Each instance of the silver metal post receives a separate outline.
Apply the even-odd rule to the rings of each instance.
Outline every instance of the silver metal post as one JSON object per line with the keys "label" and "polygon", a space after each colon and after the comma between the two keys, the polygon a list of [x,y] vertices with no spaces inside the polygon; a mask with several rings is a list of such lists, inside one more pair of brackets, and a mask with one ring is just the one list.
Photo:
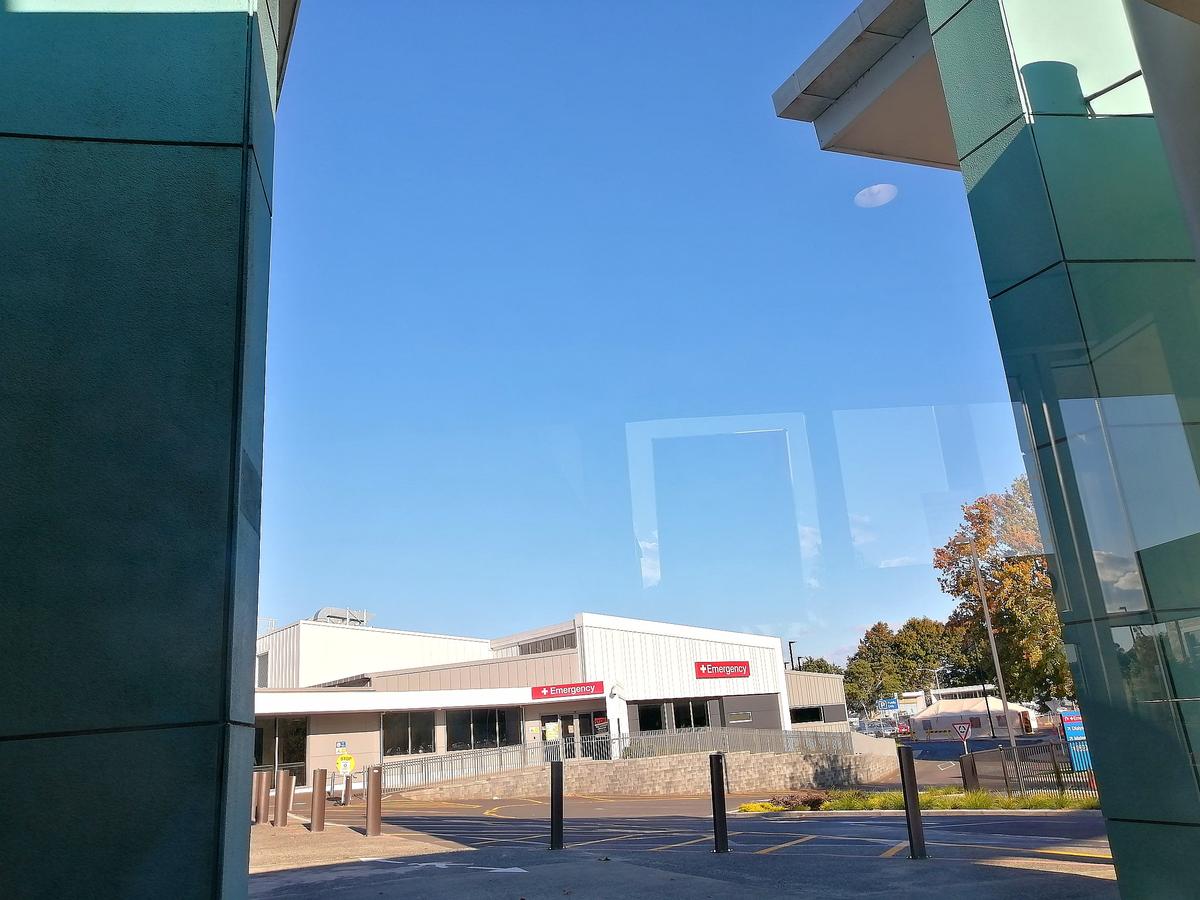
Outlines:
{"label": "silver metal post", "polygon": [[[1005,725],[1015,764],[1017,759],[1017,746],[1013,731],[1008,700],[989,609],[986,596],[976,544],[973,538],[970,542],[972,560],[979,598],[981,603],[990,648],[1005,718]],[[1016,766],[1020,793],[1025,794],[1025,785],[1019,766]],[[989,719],[991,718],[990,704],[985,692],[984,700]]]}

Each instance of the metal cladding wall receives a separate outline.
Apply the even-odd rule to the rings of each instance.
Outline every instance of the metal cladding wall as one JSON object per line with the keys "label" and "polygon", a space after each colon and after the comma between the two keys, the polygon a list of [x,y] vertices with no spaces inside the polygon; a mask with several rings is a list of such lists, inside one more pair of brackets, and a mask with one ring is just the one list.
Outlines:
{"label": "metal cladding wall", "polygon": [[[786,721],[788,714],[782,664],[782,646],[777,638],[582,613],[577,620],[584,680],[602,680],[610,693],[615,690],[621,700],[630,702],[676,698],[775,694],[779,720]],[[695,667],[697,661],[749,661],[749,677],[719,678],[697,678]]]}
{"label": "metal cladding wall", "polygon": [[581,681],[578,654],[576,650],[567,650],[552,653],[471,661],[422,668],[414,671],[387,672],[372,675],[372,687],[378,691],[451,690],[520,687],[528,688],[536,685],[569,684]]}
{"label": "metal cladding wall", "polygon": [[725,727],[756,729],[778,729],[786,727],[787,719],[782,720],[777,696],[773,694],[725,697],[721,701]]}
{"label": "metal cladding wall", "polygon": [[436,635],[308,621],[300,621],[259,638],[257,642],[257,653],[268,653],[268,688],[293,688],[317,685],[364,673],[491,658],[490,642],[482,639]]}
{"label": "metal cladding wall", "polygon": [[843,677],[839,675],[817,673],[785,671],[789,703],[791,707],[803,707],[841,705],[844,709],[846,702]]}
{"label": "metal cladding wall", "polygon": [[256,642],[256,655],[267,654],[267,688],[295,688],[300,686],[299,679],[300,626],[298,622],[259,637]]}

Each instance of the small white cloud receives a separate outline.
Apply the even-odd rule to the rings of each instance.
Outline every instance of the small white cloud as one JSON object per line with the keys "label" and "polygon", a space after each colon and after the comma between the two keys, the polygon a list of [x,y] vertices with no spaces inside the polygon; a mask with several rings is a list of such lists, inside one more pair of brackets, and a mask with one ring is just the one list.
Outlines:
{"label": "small white cloud", "polygon": [[879,183],[867,187],[859,191],[854,198],[855,205],[861,208],[874,208],[883,206],[893,201],[898,196],[898,186],[888,183]]}
{"label": "small white cloud", "polygon": [[882,560],[879,564],[879,568],[886,568],[901,567],[919,564],[921,562],[917,558],[909,556],[903,556]]}
{"label": "small white cloud", "polygon": [[661,568],[657,532],[654,532],[652,539],[638,541],[641,573],[644,588],[656,587],[661,581]]}

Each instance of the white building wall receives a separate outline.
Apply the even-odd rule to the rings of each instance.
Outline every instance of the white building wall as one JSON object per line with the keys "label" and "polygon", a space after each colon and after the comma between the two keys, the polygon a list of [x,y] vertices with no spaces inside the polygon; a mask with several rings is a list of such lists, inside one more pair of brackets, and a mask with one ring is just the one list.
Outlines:
{"label": "white building wall", "polygon": [[[779,697],[781,721],[785,728],[790,720],[782,661],[782,646],[779,638],[583,613],[577,619],[584,681],[602,680],[610,696],[616,689],[620,701],[776,693]],[[749,678],[696,678],[695,662],[749,660]],[[614,711],[615,703],[610,704],[610,718]]]}
{"label": "white building wall", "polygon": [[306,687],[364,673],[491,658],[490,641],[482,639],[427,634],[306,621],[299,623],[301,629],[298,687]]}

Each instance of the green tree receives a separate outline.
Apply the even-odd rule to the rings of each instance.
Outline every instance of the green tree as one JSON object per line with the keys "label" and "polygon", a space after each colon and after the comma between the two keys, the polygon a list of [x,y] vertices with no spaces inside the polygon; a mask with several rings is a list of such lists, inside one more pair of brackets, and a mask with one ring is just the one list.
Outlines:
{"label": "green tree", "polygon": [[866,631],[855,652],[848,661],[845,674],[845,686],[848,705],[860,715],[865,715],[873,711],[876,701],[885,695],[904,690],[903,677],[899,669],[895,649],[895,634],[886,622],[877,622]]}
{"label": "green tree", "polygon": [[907,690],[918,690],[935,686],[940,682],[935,674],[946,666],[946,647],[945,624],[927,617],[910,618],[896,633],[893,642],[894,666]]}
{"label": "green tree", "polygon": [[1057,614],[1047,559],[1043,553],[1028,478],[1022,475],[1003,493],[987,495],[963,507],[964,519],[952,537],[933,554],[942,590],[960,601],[948,623],[954,674],[966,683],[977,682],[976,674],[987,673],[988,681],[994,679],[972,559],[970,541],[975,543],[1006,684],[1012,699],[1044,702],[1051,697],[1073,697],[1074,689],[1062,645],[1060,621]]}
{"label": "green tree", "polygon": [[833,674],[840,675],[844,673],[844,669],[834,664],[822,657],[805,656],[801,658],[796,666],[796,671],[801,671],[826,674]]}

